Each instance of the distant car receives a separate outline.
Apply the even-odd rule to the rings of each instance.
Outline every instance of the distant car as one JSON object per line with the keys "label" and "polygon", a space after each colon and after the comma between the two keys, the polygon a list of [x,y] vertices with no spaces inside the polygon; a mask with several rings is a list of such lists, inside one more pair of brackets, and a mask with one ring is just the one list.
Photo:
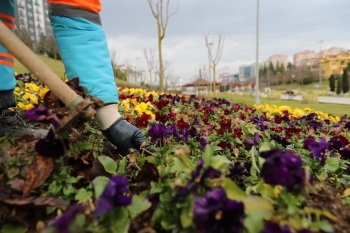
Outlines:
{"label": "distant car", "polygon": [[291,90],[287,90],[284,94],[291,96],[295,96],[294,92]]}

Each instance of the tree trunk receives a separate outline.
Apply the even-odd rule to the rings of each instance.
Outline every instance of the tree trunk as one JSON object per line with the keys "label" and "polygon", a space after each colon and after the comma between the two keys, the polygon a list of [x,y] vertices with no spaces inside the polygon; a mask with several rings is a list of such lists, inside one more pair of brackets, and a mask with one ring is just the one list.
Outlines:
{"label": "tree trunk", "polygon": [[215,96],[216,93],[216,64],[213,64],[213,90]]}
{"label": "tree trunk", "polygon": [[[159,77],[160,91],[163,92],[164,90],[164,70],[162,56],[162,37],[158,37],[158,46],[159,62]],[[158,24],[158,32],[160,33],[161,31],[161,26],[162,25]],[[162,35],[161,34],[157,34],[160,35]]]}

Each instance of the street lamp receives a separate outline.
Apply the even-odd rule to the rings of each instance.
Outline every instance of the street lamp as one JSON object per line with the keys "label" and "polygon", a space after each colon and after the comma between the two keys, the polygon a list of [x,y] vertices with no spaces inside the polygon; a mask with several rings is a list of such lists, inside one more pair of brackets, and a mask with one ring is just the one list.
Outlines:
{"label": "street lamp", "polygon": [[137,61],[136,75],[136,83],[137,83],[139,76],[138,70],[139,68],[139,59],[140,58],[136,57]]}
{"label": "street lamp", "polygon": [[323,40],[320,40],[319,43],[320,43],[320,47],[319,58],[320,59],[319,64],[319,82],[321,88],[322,85],[322,67],[321,56],[322,44]]}
{"label": "street lamp", "polygon": [[211,63],[210,56],[211,48],[213,44],[214,43],[209,43],[208,46],[209,44],[208,48],[209,47],[208,53],[209,63],[209,75],[210,89],[210,94],[212,91],[212,87],[211,72]]}
{"label": "street lamp", "polygon": [[255,94],[255,104],[260,104],[259,93],[259,52],[258,54],[259,50],[259,0],[257,0],[257,18],[256,25],[257,23],[256,30],[256,60],[255,77],[256,77],[255,84],[255,89],[256,87]]}

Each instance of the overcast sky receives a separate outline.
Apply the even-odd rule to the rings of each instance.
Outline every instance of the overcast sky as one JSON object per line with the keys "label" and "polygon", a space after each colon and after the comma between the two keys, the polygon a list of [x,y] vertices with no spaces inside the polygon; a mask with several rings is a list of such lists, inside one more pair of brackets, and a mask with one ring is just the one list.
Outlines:
{"label": "overcast sky", "polygon": [[[238,73],[238,67],[244,64],[248,65],[255,62],[256,50],[256,0],[179,0],[179,7],[177,13],[170,18],[167,29],[167,33],[163,41],[163,59],[171,62],[171,67],[174,71],[174,76],[182,79],[186,82],[193,80],[201,66],[208,63],[208,52],[205,45],[204,36],[208,33],[214,41],[213,54],[219,32],[225,35],[224,50],[218,66],[218,73],[226,72],[233,73]],[[323,40],[322,48],[339,47],[350,49],[350,0],[260,0],[260,29],[259,60],[263,61],[275,54],[283,54],[288,55],[291,61],[294,53],[304,50],[313,50],[317,52],[321,49],[319,40]],[[154,48],[158,57],[157,44],[157,25],[146,0],[102,0],[102,9],[101,14],[103,26],[106,32],[110,48],[114,49],[117,53],[118,64],[128,63],[141,69],[146,69],[146,60],[142,49]],[[171,0],[170,12],[175,9],[177,0]]]}

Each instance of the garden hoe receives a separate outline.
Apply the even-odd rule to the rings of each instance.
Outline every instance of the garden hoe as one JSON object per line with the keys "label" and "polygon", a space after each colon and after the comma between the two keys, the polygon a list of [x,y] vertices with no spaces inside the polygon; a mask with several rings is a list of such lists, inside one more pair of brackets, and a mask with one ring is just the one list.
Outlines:
{"label": "garden hoe", "polygon": [[84,99],[73,90],[60,78],[41,60],[15,35],[0,21],[0,43],[19,61],[32,73],[54,93],[69,109],[69,114],[60,120],[60,128],[55,130],[57,132],[61,131],[69,127],[69,124],[81,117],[87,120],[91,119],[96,113],[92,106],[93,106],[93,102],[88,99]]}

